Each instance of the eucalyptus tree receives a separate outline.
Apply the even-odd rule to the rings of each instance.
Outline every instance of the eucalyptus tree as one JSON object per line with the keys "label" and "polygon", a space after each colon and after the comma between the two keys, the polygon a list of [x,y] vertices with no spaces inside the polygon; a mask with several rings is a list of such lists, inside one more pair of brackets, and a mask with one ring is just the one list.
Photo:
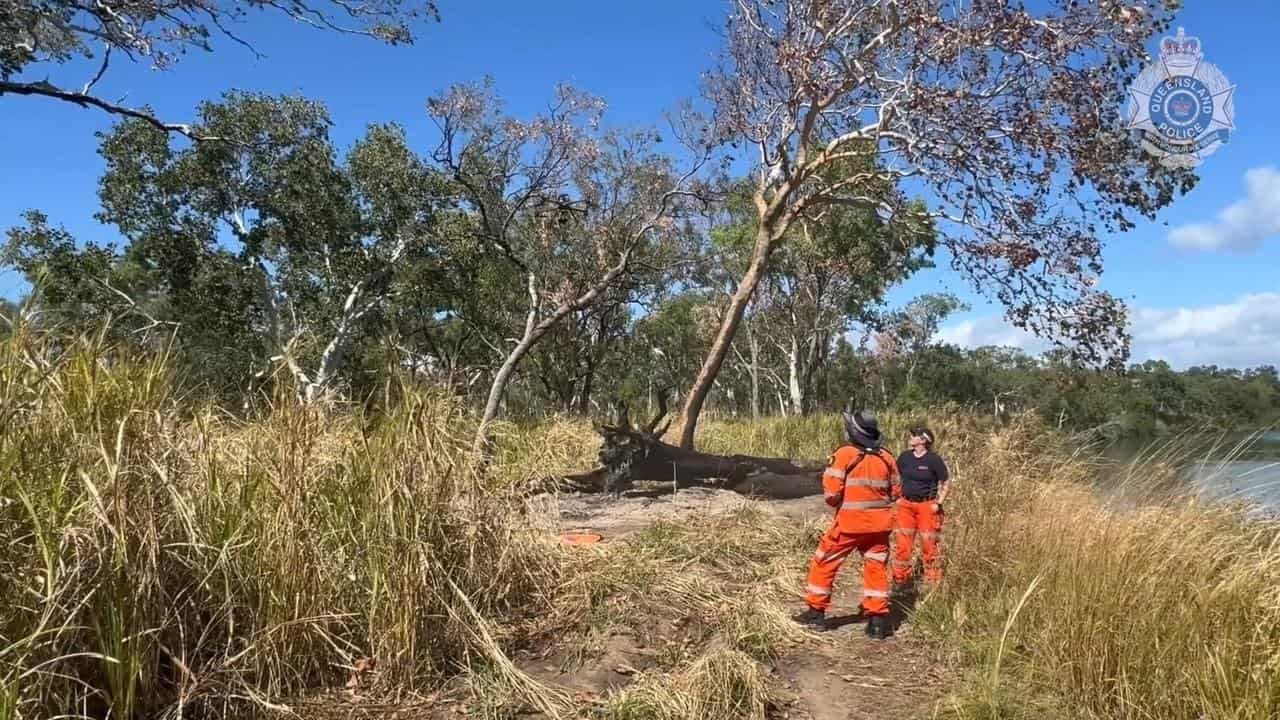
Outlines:
{"label": "eucalyptus tree", "polygon": [[166,293],[180,293],[210,264],[233,267],[238,289],[253,288],[231,320],[257,336],[271,358],[287,370],[303,398],[310,402],[332,392],[354,342],[369,328],[371,315],[398,292],[405,277],[396,273],[405,263],[430,261],[442,251],[435,224],[448,210],[447,188],[426,162],[411,151],[397,126],[373,126],[350,148],[342,162],[329,136],[329,115],[321,104],[301,98],[231,93],[222,102],[202,104],[196,129],[230,141],[176,146],[169,135],[140,120],[126,121],[105,137],[102,149],[108,168],[101,182],[102,220],[115,224],[129,241],[131,254],[163,273]]}
{"label": "eucalyptus tree", "polygon": [[696,159],[685,173],[677,172],[673,160],[657,151],[658,135],[651,131],[626,133],[599,129],[604,105],[599,99],[562,86],[546,112],[526,121],[507,115],[490,82],[456,86],[430,101],[427,108],[442,137],[434,158],[459,188],[487,249],[506,264],[509,285],[522,287],[528,297],[524,319],[492,380],[475,438],[476,450],[485,450],[491,423],[497,415],[513,374],[530,351],[556,326],[578,312],[594,306],[633,271],[633,264],[679,234],[682,217],[698,196],[698,178],[706,157]]}
{"label": "eucalyptus tree", "polygon": [[[814,405],[815,378],[834,348],[835,341],[857,324],[865,325],[878,319],[886,291],[930,263],[934,251],[935,235],[919,211],[887,222],[870,209],[835,206],[812,218],[803,218],[792,227],[789,238],[772,254],[765,276],[749,309],[755,327],[748,326],[751,357],[759,358],[758,337],[772,346],[783,365],[772,370],[787,398],[785,409],[796,416],[810,411]],[[755,222],[752,217],[735,236],[739,267],[748,266]]]}
{"label": "eucalyptus tree", "polygon": [[880,359],[903,361],[906,367],[905,382],[907,386],[913,386],[918,362],[933,343],[944,320],[956,312],[968,310],[969,306],[958,298],[948,293],[928,293],[915,298],[902,308],[888,314],[880,323],[882,328],[877,337]]}
{"label": "eucalyptus tree", "polygon": [[[948,250],[954,267],[1002,304],[1012,322],[1067,346],[1087,362],[1123,359],[1127,353],[1124,305],[1094,286],[1101,269],[1099,232],[1131,228],[1135,214],[1150,216],[1192,182],[1188,174],[1164,170],[1127,136],[1119,109],[1126,84],[1146,57],[1144,42],[1170,24],[1174,0],[1052,0],[1031,9],[1020,3],[925,0],[732,0],[722,64],[707,80],[722,140],[750,149],[754,166],[752,204],[758,218],[750,262],[723,317],[718,334],[685,401],[682,445],[691,448],[699,413],[771,257],[796,223],[833,206],[867,208],[886,218],[918,216],[936,223],[939,244]],[[922,211],[901,191],[912,187],[929,202]],[[856,160],[848,173],[830,172],[835,165]]]}

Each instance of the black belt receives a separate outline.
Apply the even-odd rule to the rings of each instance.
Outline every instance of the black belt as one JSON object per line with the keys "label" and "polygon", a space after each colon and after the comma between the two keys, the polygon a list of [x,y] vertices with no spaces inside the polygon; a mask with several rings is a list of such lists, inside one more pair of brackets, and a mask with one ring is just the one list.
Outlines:
{"label": "black belt", "polygon": [[931,495],[915,497],[905,496],[908,501],[915,502],[922,502],[930,500],[936,500],[937,498],[936,493]]}

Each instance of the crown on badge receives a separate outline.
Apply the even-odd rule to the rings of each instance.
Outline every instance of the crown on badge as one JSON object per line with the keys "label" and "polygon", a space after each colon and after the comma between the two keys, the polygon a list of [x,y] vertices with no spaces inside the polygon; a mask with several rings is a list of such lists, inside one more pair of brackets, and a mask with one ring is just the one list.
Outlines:
{"label": "crown on badge", "polygon": [[1199,38],[1194,36],[1186,36],[1183,28],[1179,26],[1176,37],[1167,37],[1163,38],[1160,46],[1161,56],[1166,65],[1173,67],[1192,66],[1196,65],[1203,57]]}

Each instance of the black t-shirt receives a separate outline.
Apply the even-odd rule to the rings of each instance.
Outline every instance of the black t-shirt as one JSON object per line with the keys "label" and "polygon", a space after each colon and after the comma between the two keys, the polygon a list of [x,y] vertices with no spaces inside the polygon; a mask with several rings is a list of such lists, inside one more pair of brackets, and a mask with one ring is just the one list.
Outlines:
{"label": "black t-shirt", "polygon": [[948,470],[940,455],[928,450],[922,457],[916,457],[913,451],[909,450],[902,453],[896,460],[902,484],[902,493],[908,500],[917,501],[936,497],[939,485],[948,479]]}

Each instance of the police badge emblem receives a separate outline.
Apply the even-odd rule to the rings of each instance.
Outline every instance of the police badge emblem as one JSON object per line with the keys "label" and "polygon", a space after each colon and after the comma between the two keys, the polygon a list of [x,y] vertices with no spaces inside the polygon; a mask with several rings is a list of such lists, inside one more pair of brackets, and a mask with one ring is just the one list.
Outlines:
{"label": "police badge emblem", "polygon": [[1230,131],[1234,129],[1233,86],[1214,65],[1204,61],[1199,39],[1185,35],[1184,28],[1178,28],[1176,37],[1164,37],[1160,45],[1160,61],[1144,69],[1129,88],[1128,127],[1142,147],[1170,168],[1193,168],[1228,140]]}

